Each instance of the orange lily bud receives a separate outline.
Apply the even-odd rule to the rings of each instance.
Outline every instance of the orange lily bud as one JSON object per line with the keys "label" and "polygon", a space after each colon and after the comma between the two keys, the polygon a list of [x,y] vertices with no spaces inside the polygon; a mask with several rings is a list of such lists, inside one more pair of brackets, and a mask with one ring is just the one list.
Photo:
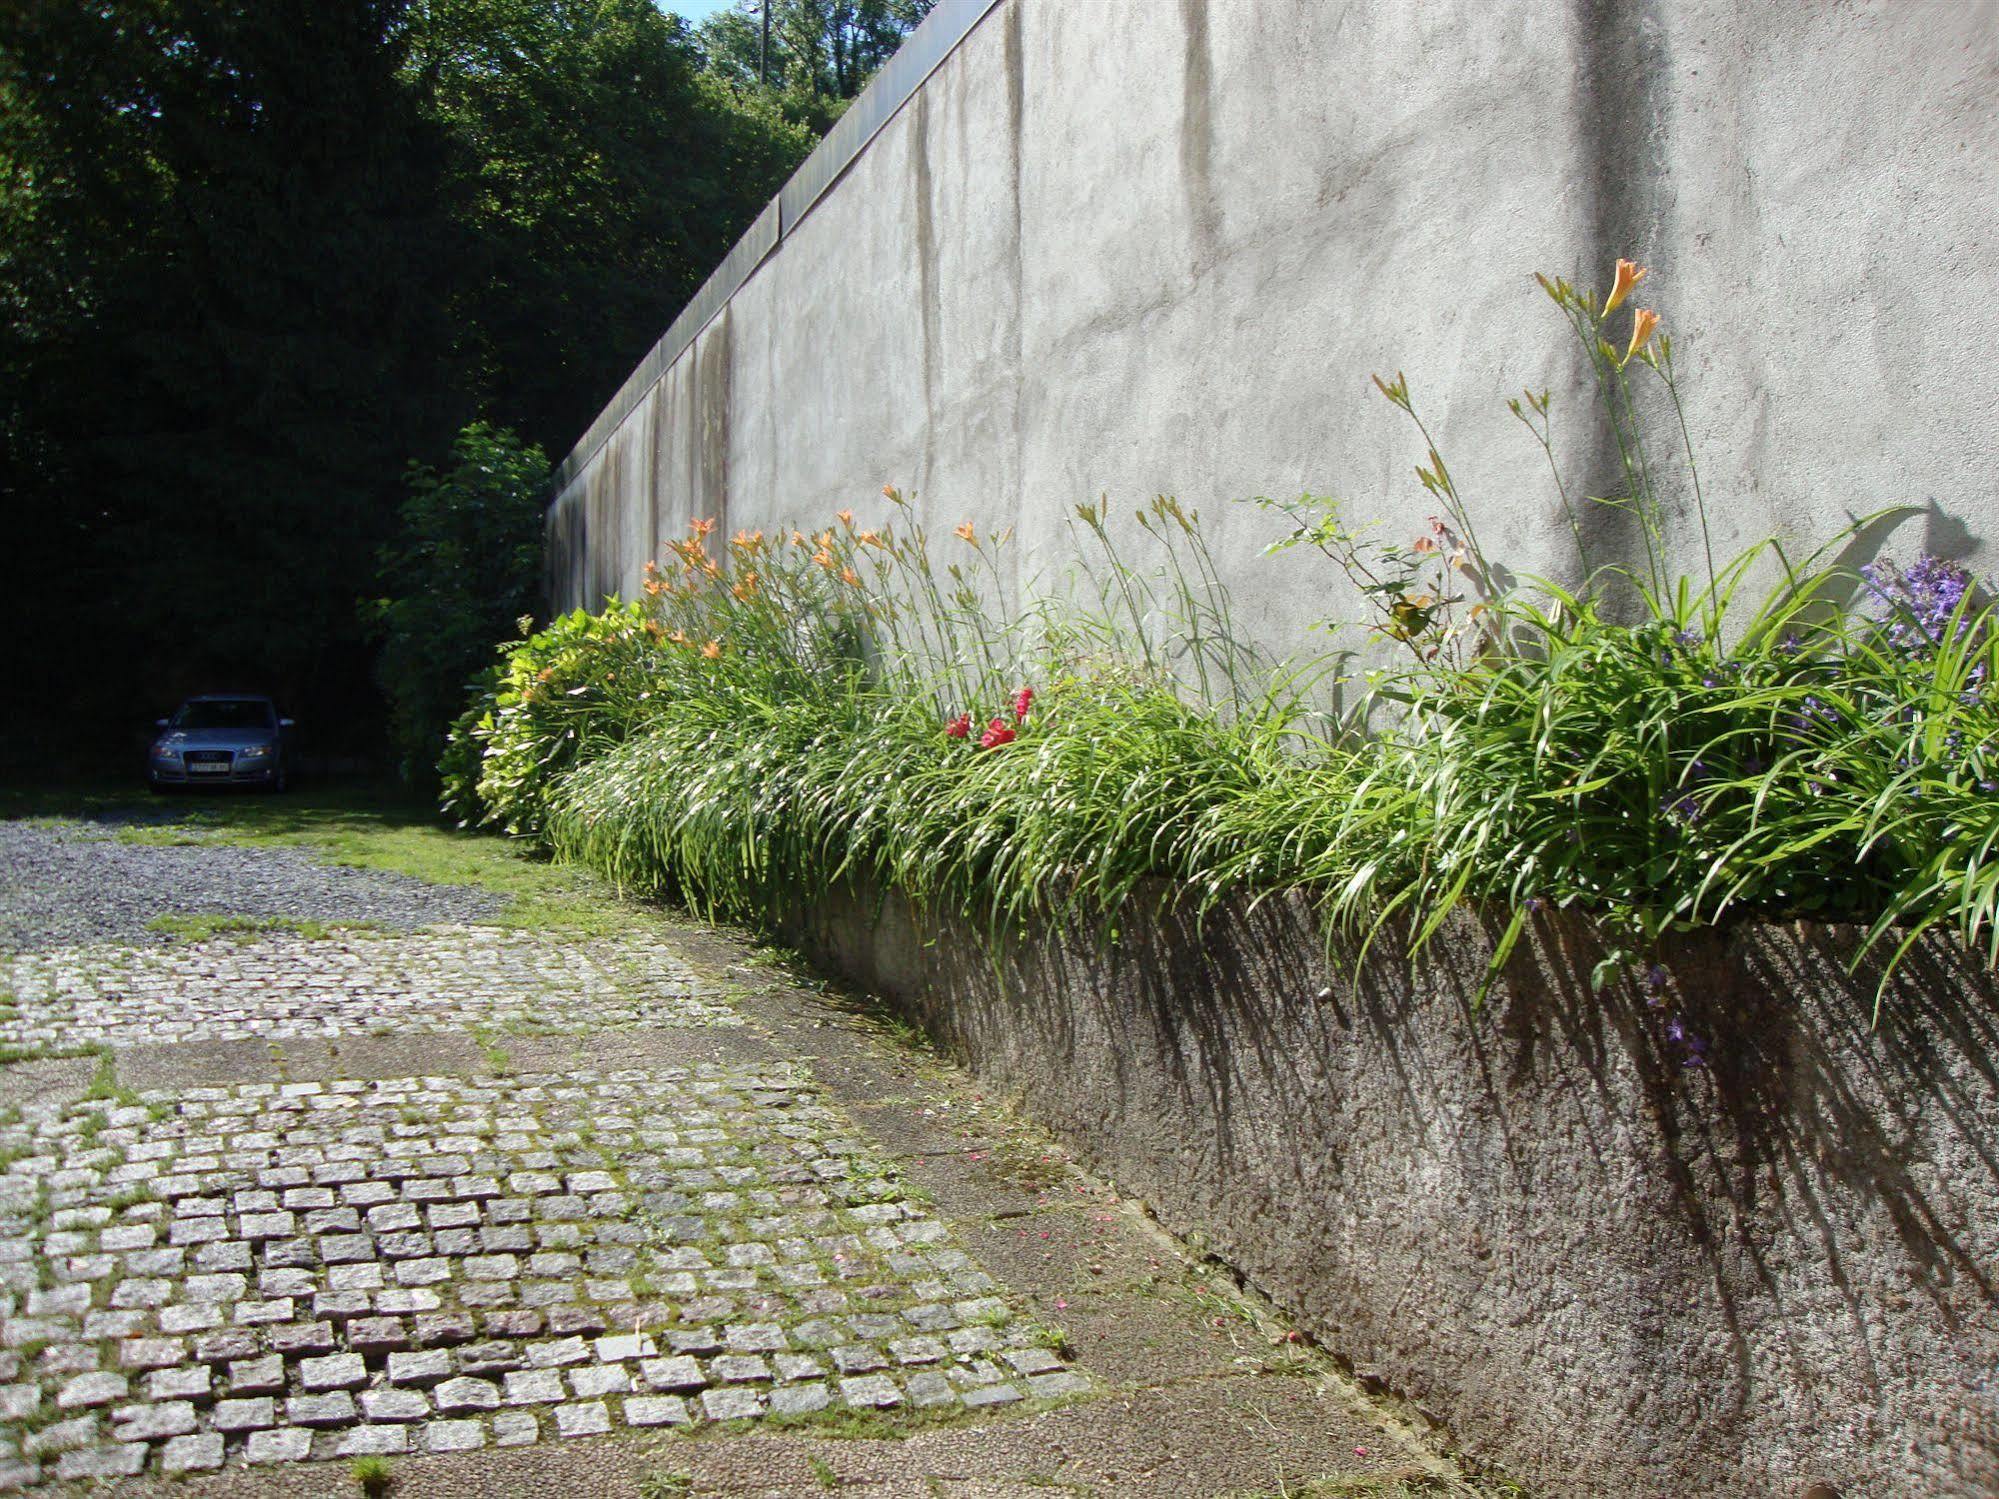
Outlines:
{"label": "orange lily bud", "polygon": [[1607,317],[1627,298],[1636,285],[1649,274],[1648,268],[1640,267],[1630,260],[1620,259],[1617,263],[1613,287],[1605,303],[1602,316]]}
{"label": "orange lily bud", "polygon": [[1640,309],[1635,312],[1631,339],[1620,365],[1637,356],[1658,326],[1659,319],[1656,313],[1645,309]]}

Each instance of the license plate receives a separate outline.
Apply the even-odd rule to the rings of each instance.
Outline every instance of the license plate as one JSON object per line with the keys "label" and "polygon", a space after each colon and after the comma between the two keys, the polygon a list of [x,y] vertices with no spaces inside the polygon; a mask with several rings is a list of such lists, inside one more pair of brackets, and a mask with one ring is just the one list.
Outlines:
{"label": "license plate", "polygon": [[226,762],[200,761],[190,761],[187,766],[188,772],[198,774],[224,774],[230,770],[230,765]]}

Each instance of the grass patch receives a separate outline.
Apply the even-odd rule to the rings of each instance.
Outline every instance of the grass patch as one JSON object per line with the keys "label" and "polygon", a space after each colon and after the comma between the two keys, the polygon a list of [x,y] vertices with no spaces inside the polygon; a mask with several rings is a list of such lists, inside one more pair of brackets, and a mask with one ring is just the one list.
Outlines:
{"label": "grass patch", "polygon": [[24,1062],[71,1059],[90,1056],[107,1057],[109,1049],[101,1043],[52,1044],[44,1043],[0,1043],[0,1066]]}
{"label": "grass patch", "polygon": [[510,1054],[505,1048],[499,1045],[491,1028],[476,1024],[471,1031],[472,1038],[483,1054],[489,1071],[496,1076],[510,1076],[514,1070]]}
{"label": "grass patch", "polygon": [[388,1458],[378,1455],[368,1455],[354,1458],[350,1465],[350,1473],[360,1490],[372,1499],[387,1493],[394,1482],[393,1467]]}
{"label": "grass patch", "polygon": [[[114,1055],[108,1047],[98,1052],[99,1061],[97,1069],[82,1098],[88,1102],[109,1102],[124,1108],[145,1107],[137,1093],[119,1080]],[[93,1115],[101,1127],[105,1116]]]}
{"label": "grass patch", "polygon": [[177,942],[202,942],[226,937],[249,943],[260,936],[280,933],[317,941],[348,932],[383,930],[378,923],[364,921],[325,923],[317,920],[221,913],[178,914],[169,912],[147,922],[147,929]]}

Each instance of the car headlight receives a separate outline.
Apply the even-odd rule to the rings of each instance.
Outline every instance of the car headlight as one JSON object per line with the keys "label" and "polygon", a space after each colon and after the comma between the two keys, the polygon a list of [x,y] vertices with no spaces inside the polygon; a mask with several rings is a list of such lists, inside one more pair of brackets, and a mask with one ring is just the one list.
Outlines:
{"label": "car headlight", "polygon": [[239,758],[252,759],[268,756],[271,752],[271,746],[263,744],[245,746],[238,751]]}
{"label": "car headlight", "polygon": [[169,747],[155,745],[152,750],[152,754],[155,759],[166,761],[172,761],[177,758],[177,752]]}

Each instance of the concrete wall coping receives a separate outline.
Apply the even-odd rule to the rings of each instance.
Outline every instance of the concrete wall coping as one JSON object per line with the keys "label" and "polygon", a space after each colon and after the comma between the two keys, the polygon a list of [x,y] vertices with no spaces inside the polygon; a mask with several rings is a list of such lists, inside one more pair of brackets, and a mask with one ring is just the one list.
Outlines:
{"label": "concrete wall coping", "polygon": [[740,239],[607,404],[555,472],[551,494],[558,495],[582,472],[636,407],[790,233],[842,177],[888,123],[1001,0],[939,0],[935,7],[855,100]]}

